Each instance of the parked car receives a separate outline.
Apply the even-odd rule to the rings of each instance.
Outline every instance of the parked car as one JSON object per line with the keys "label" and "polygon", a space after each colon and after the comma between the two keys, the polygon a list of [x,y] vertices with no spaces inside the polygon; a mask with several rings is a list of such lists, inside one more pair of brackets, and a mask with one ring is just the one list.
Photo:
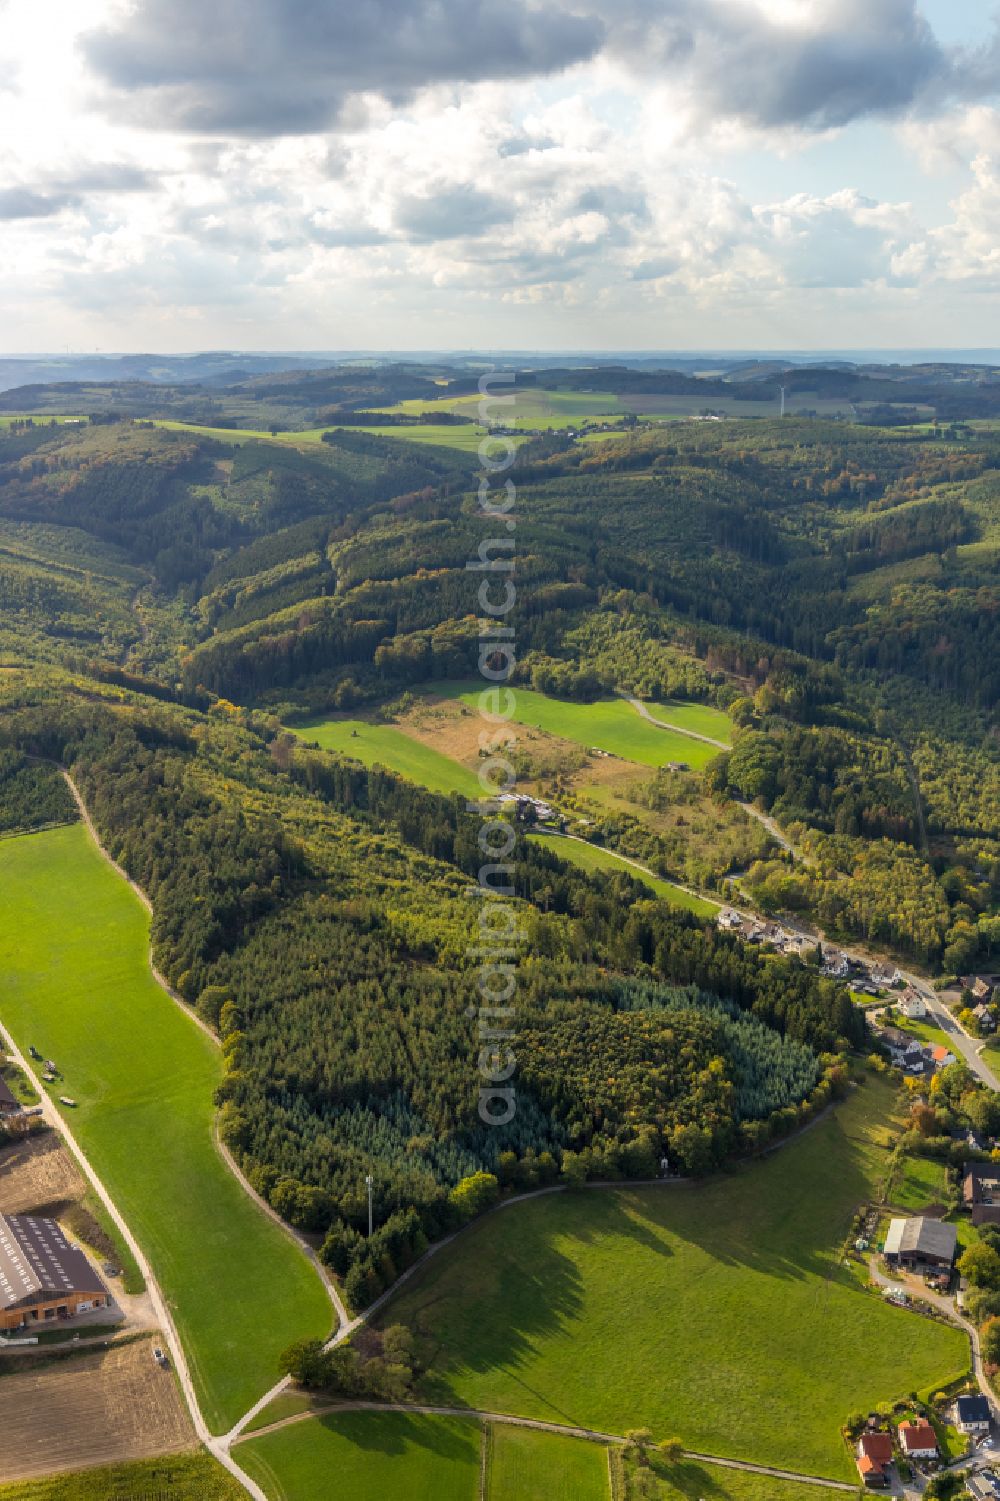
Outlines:
{"label": "parked car", "polygon": [[169,1367],[169,1360],[160,1346],[154,1346],[152,1352],[153,1359],[160,1367],[165,1369]]}

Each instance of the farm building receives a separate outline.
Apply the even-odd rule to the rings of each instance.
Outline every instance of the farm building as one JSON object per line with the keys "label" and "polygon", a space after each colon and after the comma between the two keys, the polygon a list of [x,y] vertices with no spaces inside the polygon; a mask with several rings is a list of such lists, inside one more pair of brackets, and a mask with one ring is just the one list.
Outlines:
{"label": "farm building", "polygon": [[983,1163],[969,1163],[965,1165],[963,1179],[963,1203],[970,1213],[973,1225],[1000,1224],[1000,1167]]}
{"label": "farm building", "polygon": [[8,1116],[18,1114],[22,1107],[12,1092],[4,1079],[0,1076],[0,1116]]}
{"label": "farm building", "polygon": [[888,1486],[890,1477],[889,1472],[893,1457],[893,1444],[891,1434],[884,1432],[864,1432],[857,1443],[857,1468],[865,1486],[869,1488],[884,1488]]}
{"label": "farm building", "polygon": [[925,1217],[891,1220],[885,1243],[884,1252],[887,1261],[912,1269],[950,1270],[954,1263],[957,1247],[957,1231],[954,1225]]}
{"label": "farm building", "polygon": [[83,1252],[71,1245],[56,1222],[51,1219],[25,1215],[0,1216],[0,1330],[10,1330],[70,1318],[93,1309],[112,1306],[109,1293]]}

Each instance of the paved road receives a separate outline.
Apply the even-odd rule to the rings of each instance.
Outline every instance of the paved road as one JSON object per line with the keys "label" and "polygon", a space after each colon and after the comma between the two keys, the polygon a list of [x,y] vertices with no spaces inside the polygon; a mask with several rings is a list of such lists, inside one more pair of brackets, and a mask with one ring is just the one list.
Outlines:
{"label": "paved road", "polygon": [[[625,1443],[624,1436],[581,1427],[468,1408],[402,1403],[394,1404],[357,1400],[339,1403],[319,1404],[312,1411],[294,1415],[260,1429],[249,1438],[307,1421],[318,1412],[368,1411],[377,1412],[388,1410],[434,1416],[459,1417],[474,1417],[485,1421],[577,1438],[605,1445]],[[806,1484],[856,1495],[857,1485],[738,1460],[685,1450],[685,1458],[698,1462],[744,1472]]]}

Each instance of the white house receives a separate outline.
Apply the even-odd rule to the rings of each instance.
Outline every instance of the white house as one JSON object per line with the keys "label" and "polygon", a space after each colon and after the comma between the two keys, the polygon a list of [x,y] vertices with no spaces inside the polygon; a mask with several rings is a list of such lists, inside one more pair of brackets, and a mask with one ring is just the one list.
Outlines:
{"label": "white house", "polygon": [[958,1430],[965,1434],[980,1434],[989,1432],[991,1424],[991,1415],[990,1404],[984,1395],[966,1395],[957,1397],[955,1404],[955,1419]]}
{"label": "white house", "polygon": [[904,1016],[910,1019],[923,1019],[927,1013],[927,1007],[924,998],[915,991],[910,990],[897,1003],[898,1010]]}
{"label": "white house", "polygon": [[932,1426],[927,1421],[914,1423],[907,1421],[899,1423],[898,1434],[901,1449],[906,1458],[932,1460],[938,1457],[938,1447],[936,1435]]}

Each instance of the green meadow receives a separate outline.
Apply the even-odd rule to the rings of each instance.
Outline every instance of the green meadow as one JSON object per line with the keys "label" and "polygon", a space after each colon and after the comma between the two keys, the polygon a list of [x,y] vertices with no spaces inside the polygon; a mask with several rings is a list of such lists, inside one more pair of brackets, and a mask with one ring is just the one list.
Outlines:
{"label": "green meadow", "polygon": [[[617,698],[588,703],[560,700],[519,686],[513,689],[515,706],[512,718],[514,722],[537,728],[587,748],[597,748],[616,756],[648,766],[659,767],[671,762],[683,762],[695,769],[703,768],[718,752],[716,748],[683,734],[662,729],[644,720],[626,700]],[[467,705],[477,706],[482,689],[465,684],[434,684],[428,689],[442,697],[460,697]]]}
{"label": "green meadow", "polygon": [[848,1413],[942,1384],[968,1369],[968,1343],[962,1332],[889,1305],[865,1291],[841,1264],[838,1253],[858,1204],[869,1199],[886,1167],[886,1123],[894,1098],[889,1084],[868,1076],[834,1112],[767,1159],[700,1183],[646,1188],[594,1189],[540,1197],[480,1221],[435,1257],[390,1303],[384,1317],[417,1330],[428,1364],[419,1388],[422,1401],[532,1417],[614,1433],[645,1425],[660,1439],[677,1435],[687,1448],[849,1481],[854,1471],[838,1431]]}
{"label": "green meadow", "polygon": [[728,746],[732,743],[732,721],[723,711],[708,705],[672,700],[660,703],[650,701],[645,705],[651,715],[682,730],[686,730],[717,740]]}
{"label": "green meadow", "polygon": [[358,719],[323,719],[289,727],[294,734],[304,741],[358,760],[368,767],[380,765],[434,792],[445,793],[457,792],[470,798],[479,799],[485,795],[475,774],[462,764],[391,726],[372,723]]}
{"label": "green meadow", "polygon": [[608,1453],[604,1446],[589,1441],[498,1423],[492,1425],[489,1437],[488,1482],[484,1501],[584,1501],[609,1501]]}
{"label": "green meadow", "polygon": [[350,1412],[306,1419],[237,1444],[233,1457],[267,1492],[272,1501],[342,1501],[480,1501],[480,1425],[475,1419],[449,1418],[397,1412]]}
{"label": "green meadow", "polygon": [[258,1210],[223,1163],[213,1142],[213,1093],[221,1078],[220,1052],[154,981],[148,967],[149,919],[138,898],[102,858],[81,824],[0,842],[0,889],[4,894],[4,921],[0,929],[0,1018],[26,1053],[31,1044],[56,1061],[63,1075],[52,1094],[72,1096],[78,1107],[64,1111],[72,1130],[148,1257],[174,1315],[206,1420],[213,1432],[226,1429],[276,1378],[279,1352],[296,1336],[326,1334],[332,1323],[332,1308],[317,1273],[285,1233]]}
{"label": "green meadow", "polygon": [[[510,428],[542,429],[575,428],[589,421],[620,420],[624,414],[622,402],[614,393],[520,387],[516,390],[498,381],[491,389],[490,418]],[[434,409],[475,419],[477,434],[484,430],[478,427],[481,398],[478,392],[455,397],[443,396],[435,401],[421,398],[405,400],[395,406],[372,409],[378,411],[417,416]],[[459,427],[453,431],[473,431],[473,427]]]}
{"label": "green meadow", "polygon": [[809,1484],[794,1482],[702,1464],[686,1459],[675,1465],[668,1465],[654,1456],[650,1467],[658,1487],[655,1492],[656,1501],[820,1501],[831,1493]]}
{"label": "green meadow", "polygon": [[555,834],[542,834],[531,835],[561,858],[589,872],[619,872],[628,874],[645,885],[658,896],[675,906],[703,916],[713,916],[719,909],[719,905],[694,895],[674,884],[645,873],[607,849]]}

